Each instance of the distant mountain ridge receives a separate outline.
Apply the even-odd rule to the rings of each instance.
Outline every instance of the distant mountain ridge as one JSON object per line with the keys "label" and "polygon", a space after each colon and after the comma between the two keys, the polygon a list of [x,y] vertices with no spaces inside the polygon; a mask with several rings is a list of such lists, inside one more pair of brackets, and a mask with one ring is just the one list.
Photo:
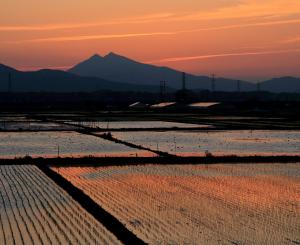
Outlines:
{"label": "distant mountain ridge", "polygon": [[0,72],[3,73],[12,72],[16,72],[17,70],[13,68],[0,63]]}
{"label": "distant mountain ridge", "polygon": [[282,77],[278,78],[275,78],[262,82],[260,86],[261,90],[270,91],[276,93],[286,92],[287,93],[300,93],[300,78],[290,77]]}
{"label": "distant mountain ridge", "polygon": [[[123,56],[121,56],[112,52],[103,57],[97,54],[84,61],[79,63],[69,70],[71,73],[83,76],[92,76],[99,77],[110,80],[134,84],[144,84],[158,86],[160,80],[167,81],[167,85],[175,89],[181,89],[182,77],[181,72],[167,67],[162,67],[141,63]],[[211,79],[206,76],[196,76],[191,74],[187,74],[187,87],[190,89],[211,89]],[[238,81],[224,78],[219,78],[216,82],[216,90],[225,91],[235,91],[237,87],[237,82]],[[241,81],[240,84],[243,91],[250,91],[255,89],[255,87],[252,83]]]}
{"label": "distant mountain ridge", "polygon": [[[12,91],[17,92],[91,92],[102,90],[123,91],[159,92],[159,82],[163,80],[167,82],[167,91],[172,92],[181,88],[182,78],[182,72],[166,67],[162,67],[141,63],[136,61],[114,53],[110,53],[103,57],[96,54],[76,65],[68,71],[54,70],[45,69],[37,71],[23,72],[2,64],[0,64],[0,91],[8,91],[9,87],[8,82],[8,73],[12,74]],[[283,77],[279,78],[274,78],[260,83],[260,90],[278,93],[282,92],[293,93],[300,93],[300,78],[290,77]],[[199,76],[186,74],[187,88],[193,90],[211,90],[212,85],[210,77],[204,76]],[[217,78],[215,85],[215,91],[237,91],[237,80],[222,78]],[[256,84],[244,81],[240,81],[240,87],[241,91],[253,91],[257,90]]]}
{"label": "distant mountain ridge", "polygon": [[110,81],[103,79],[95,77],[84,77],[80,76],[67,72],[59,70],[55,70],[45,69],[37,71],[23,72],[12,68],[2,64],[0,64],[0,91],[5,92],[9,90],[8,78],[8,74],[11,73],[11,90],[15,92],[91,92],[103,90],[120,91],[157,91],[157,87],[144,85],[136,85]]}

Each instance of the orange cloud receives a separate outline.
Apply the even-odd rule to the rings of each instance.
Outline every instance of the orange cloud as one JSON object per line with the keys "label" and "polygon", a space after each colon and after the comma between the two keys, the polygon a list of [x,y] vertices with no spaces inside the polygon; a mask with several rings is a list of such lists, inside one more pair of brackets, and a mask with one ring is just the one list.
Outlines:
{"label": "orange cloud", "polygon": [[245,0],[240,3],[234,6],[227,7],[221,8],[217,10],[209,12],[203,12],[193,13],[179,17],[173,18],[173,20],[206,20],[225,19],[244,18],[266,16],[270,16],[285,17],[290,15],[299,14],[300,12],[300,0],[288,0],[290,1],[284,0]]}
{"label": "orange cloud", "polygon": [[230,53],[215,54],[205,55],[191,56],[179,57],[175,57],[162,59],[148,62],[146,63],[163,63],[176,62],[185,61],[196,60],[207,59],[223,57],[240,56],[252,56],[261,55],[280,54],[285,53],[300,52],[300,49],[291,49],[289,50],[278,50],[268,51],[254,52],[250,52]]}
{"label": "orange cloud", "polygon": [[0,31],[42,31],[57,30],[74,29],[78,29],[90,27],[97,27],[110,25],[127,24],[139,24],[158,21],[165,19],[172,16],[175,16],[175,14],[169,13],[158,13],[160,14],[155,14],[149,15],[139,16],[132,18],[116,19],[111,21],[99,22],[90,23],[64,24],[41,25],[33,25],[5,26],[0,26]]}
{"label": "orange cloud", "polygon": [[[288,49],[299,48],[300,0],[245,0],[177,1],[167,0],[141,1],[137,0],[117,1],[73,1],[71,6],[67,0],[55,1],[44,1],[28,0],[24,1],[10,0],[4,2],[2,7],[7,10],[0,15],[0,50],[2,62],[18,66],[26,65],[31,66],[38,63],[42,66],[49,64],[65,66],[96,52],[105,52],[114,51],[139,60],[158,60],[162,57],[168,58],[161,62],[175,62],[169,64],[178,69],[194,70],[193,72],[214,70],[216,72],[226,69],[232,73],[238,73],[236,66],[245,68],[243,73],[259,74],[261,67],[261,59],[269,66],[262,73],[270,72],[298,75],[297,67],[300,53]],[[232,63],[218,57],[242,56],[251,55],[254,59],[240,59],[246,62],[231,59]],[[201,60],[201,67],[195,64],[197,59]],[[277,59],[268,55],[278,53]],[[185,59],[192,61],[178,62]],[[191,57],[181,57],[190,55]]]}
{"label": "orange cloud", "polygon": [[282,20],[263,22],[251,23],[237,24],[221,26],[204,28],[194,29],[185,31],[181,31],[181,33],[192,32],[204,31],[219,30],[229,29],[242,28],[250,27],[267,26],[278,25],[291,24],[295,24],[300,23],[300,19],[292,19],[290,20]]}
{"label": "orange cloud", "polygon": [[109,39],[132,38],[150,36],[178,35],[179,34],[189,33],[193,33],[205,31],[213,31],[229,29],[242,28],[262,26],[282,25],[287,24],[295,24],[300,23],[300,19],[293,19],[289,20],[283,20],[263,22],[253,23],[237,24],[220,26],[203,28],[192,29],[175,31],[171,32],[165,31],[167,32],[159,32],[139,33],[135,33],[113,34],[109,34],[87,35],[69,36],[57,37],[41,38],[26,40],[17,41],[9,42],[10,43],[33,42],[56,42],[75,41],[94,40]]}
{"label": "orange cloud", "polygon": [[296,43],[300,42],[300,37],[293,37],[295,38],[291,38],[283,40],[282,43],[288,43],[286,44],[291,43]]}
{"label": "orange cloud", "polygon": [[238,19],[257,18],[273,17],[286,18],[300,13],[300,0],[245,0],[240,3],[221,8],[211,11],[199,11],[184,13],[175,13],[177,12],[169,13],[158,13],[150,14],[128,18],[114,19],[110,21],[95,22],[89,23],[65,24],[39,25],[25,26],[27,25],[11,26],[0,26],[0,31],[40,31],[51,30],[74,29],[90,27],[125,24],[139,24],[155,22],[169,22],[211,20]]}
{"label": "orange cloud", "polygon": [[153,32],[151,33],[138,33],[118,34],[113,34],[93,35],[71,36],[59,37],[42,38],[13,42],[14,43],[33,42],[55,42],[74,41],[94,40],[106,39],[133,38],[138,37],[153,36],[172,35],[177,34],[174,32]]}

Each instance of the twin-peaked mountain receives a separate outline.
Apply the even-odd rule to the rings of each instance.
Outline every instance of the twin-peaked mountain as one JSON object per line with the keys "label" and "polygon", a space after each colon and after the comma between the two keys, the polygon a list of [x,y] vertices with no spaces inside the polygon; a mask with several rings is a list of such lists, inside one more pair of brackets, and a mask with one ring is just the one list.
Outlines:
{"label": "twin-peaked mountain", "polygon": [[[182,85],[182,72],[166,67],[162,67],[141,63],[113,53],[110,53],[103,57],[96,55],[93,56],[70,69],[69,72],[79,75],[86,76],[92,76],[99,77],[110,80],[134,84],[153,85],[158,87],[161,80],[166,81],[168,87],[180,89]],[[197,76],[190,74],[186,74],[187,87],[190,89],[211,89],[211,80],[209,77],[201,76]],[[223,78],[219,78],[216,82],[216,89],[222,91],[235,91],[237,87],[237,81]],[[241,88],[246,91],[252,90],[256,87],[250,83],[241,81]]]}
{"label": "twin-peaked mountain", "polygon": [[[15,92],[90,92],[102,90],[123,91],[138,91],[159,92],[159,82],[163,80],[167,82],[168,91],[174,91],[181,88],[182,72],[166,67],[162,67],[141,63],[113,53],[110,53],[103,57],[96,54],[67,71],[53,70],[46,69],[37,71],[23,72],[4,65],[0,65],[0,91],[6,91],[11,90]],[[300,78],[284,77],[269,80],[261,83],[260,88],[262,90],[273,92],[295,92],[300,93]],[[211,78],[204,76],[197,76],[190,74],[186,74],[187,88],[194,90],[211,90]],[[218,91],[237,91],[237,81],[224,78],[218,78],[215,83],[215,89]],[[256,85],[252,83],[241,81],[240,86],[241,91],[252,91],[256,90]],[[11,84],[9,81],[8,74],[11,74]]]}
{"label": "twin-peaked mountain", "polygon": [[[70,69],[69,72],[84,76],[93,76],[115,81],[140,85],[144,84],[156,86],[158,87],[159,81],[163,80],[167,82],[167,86],[176,89],[181,89],[182,77],[181,72],[167,67],[162,67],[141,63],[113,53],[110,53],[103,57],[96,55],[93,56]],[[300,93],[300,78],[286,77],[276,78],[260,83],[260,89],[262,90],[279,93],[281,92]],[[191,74],[187,74],[187,85],[188,89],[195,89],[199,90],[203,89],[210,90],[212,87],[211,78],[204,76],[196,76]],[[215,82],[215,89],[218,91],[237,91],[237,81],[235,80],[223,78],[218,78]],[[254,91],[258,88],[255,84],[249,82],[240,81],[239,84],[241,91]]]}

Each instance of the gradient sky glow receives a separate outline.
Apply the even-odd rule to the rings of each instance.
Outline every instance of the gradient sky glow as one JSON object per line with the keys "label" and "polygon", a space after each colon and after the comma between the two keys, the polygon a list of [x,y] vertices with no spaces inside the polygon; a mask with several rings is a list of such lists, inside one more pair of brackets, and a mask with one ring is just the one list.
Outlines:
{"label": "gradient sky glow", "polygon": [[287,75],[300,76],[300,0],[184,0],[142,0],[42,0],[2,0],[0,12],[0,62],[24,70],[33,70],[41,68],[52,68],[65,69],[96,53],[103,55],[111,51],[137,60],[162,66],[167,66],[193,73],[207,75],[213,73],[222,76],[254,80]]}

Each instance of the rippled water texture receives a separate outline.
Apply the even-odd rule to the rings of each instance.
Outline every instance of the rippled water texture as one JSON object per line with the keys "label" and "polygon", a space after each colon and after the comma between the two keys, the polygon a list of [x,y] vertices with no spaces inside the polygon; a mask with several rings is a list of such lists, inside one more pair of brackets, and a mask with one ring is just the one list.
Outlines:
{"label": "rippled water texture", "polygon": [[240,131],[211,131],[205,132],[201,131],[195,132],[190,132],[186,131],[182,132],[178,132],[174,131],[170,132],[114,132],[113,135],[118,138],[156,150],[157,149],[174,154],[185,156],[204,156],[206,151],[208,151],[215,155],[296,155],[300,155],[300,131],[278,131],[256,130],[244,130]]}
{"label": "rippled water texture", "polygon": [[27,155],[34,157],[38,156],[43,157],[72,156],[74,157],[83,156],[152,156],[153,154],[147,151],[141,151],[119,144],[118,144],[92,136],[84,135],[73,132],[40,132],[30,133],[26,132],[22,133],[16,132],[18,133],[0,133],[0,158],[6,158],[23,157]]}

